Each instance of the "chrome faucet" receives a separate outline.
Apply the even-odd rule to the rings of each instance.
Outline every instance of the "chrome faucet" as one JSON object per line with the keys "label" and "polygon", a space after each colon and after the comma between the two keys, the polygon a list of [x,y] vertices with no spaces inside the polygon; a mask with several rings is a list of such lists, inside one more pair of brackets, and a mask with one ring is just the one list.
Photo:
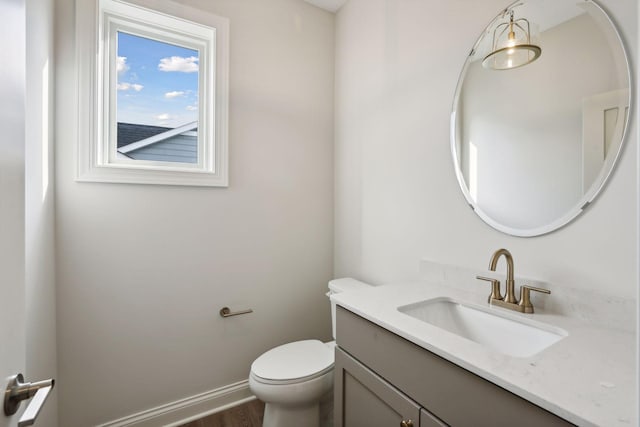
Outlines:
{"label": "chrome faucet", "polygon": [[503,248],[498,250],[492,255],[489,266],[489,270],[494,271],[496,270],[497,263],[500,257],[504,255],[507,265],[506,292],[504,299],[501,295],[500,290],[500,284],[498,280],[481,276],[477,276],[478,279],[488,281],[492,283],[492,289],[489,298],[489,304],[496,305],[505,308],[525,313],[534,313],[534,308],[530,299],[530,291],[535,291],[543,293],[550,294],[549,290],[526,285],[522,285],[520,289],[520,300],[518,301],[515,296],[514,264],[512,255],[509,251]]}

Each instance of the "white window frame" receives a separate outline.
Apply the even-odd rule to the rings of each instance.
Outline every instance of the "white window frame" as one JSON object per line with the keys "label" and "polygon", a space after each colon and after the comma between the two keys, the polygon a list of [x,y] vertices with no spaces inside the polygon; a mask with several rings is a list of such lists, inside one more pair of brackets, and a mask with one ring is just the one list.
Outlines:
{"label": "white window frame", "polygon": [[[208,186],[228,186],[228,46],[229,24],[227,19],[167,0],[84,0],[76,3],[76,28],[78,85],[78,163],[76,180],[82,182],[105,182],[149,184]],[[125,159],[117,155],[116,133],[117,129],[116,111],[117,89],[116,56],[116,36],[119,31],[182,46],[199,51],[199,107],[198,134],[198,162],[194,164]]]}

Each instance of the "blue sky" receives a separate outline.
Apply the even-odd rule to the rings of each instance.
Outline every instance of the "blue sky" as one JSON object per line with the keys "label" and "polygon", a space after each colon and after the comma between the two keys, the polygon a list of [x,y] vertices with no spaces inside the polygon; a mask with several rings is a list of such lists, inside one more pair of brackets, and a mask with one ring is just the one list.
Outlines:
{"label": "blue sky", "polygon": [[117,108],[117,121],[122,122],[172,127],[176,127],[198,120],[198,51],[125,33],[118,31],[117,69],[118,73]]}

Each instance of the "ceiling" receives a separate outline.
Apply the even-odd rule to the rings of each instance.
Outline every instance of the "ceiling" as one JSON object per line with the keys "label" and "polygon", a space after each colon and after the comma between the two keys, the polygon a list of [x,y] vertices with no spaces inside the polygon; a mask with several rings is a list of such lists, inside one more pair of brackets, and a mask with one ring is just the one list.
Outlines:
{"label": "ceiling", "polygon": [[333,13],[337,12],[347,0],[303,0],[306,2]]}

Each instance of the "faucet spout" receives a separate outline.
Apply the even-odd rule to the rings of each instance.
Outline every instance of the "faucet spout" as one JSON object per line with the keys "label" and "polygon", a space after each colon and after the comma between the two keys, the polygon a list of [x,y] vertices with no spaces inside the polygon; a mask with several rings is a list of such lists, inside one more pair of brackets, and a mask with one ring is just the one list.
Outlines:
{"label": "faucet spout", "polygon": [[520,301],[517,300],[515,294],[514,267],[513,257],[510,252],[504,248],[495,251],[490,260],[489,266],[489,270],[496,271],[496,267],[499,260],[503,255],[507,264],[506,293],[504,299],[500,294],[500,283],[498,279],[481,276],[476,276],[477,279],[491,282],[492,286],[492,290],[488,299],[489,304],[523,313],[534,313],[534,308],[530,296],[530,291],[534,291],[549,294],[550,290],[535,287],[528,285],[522,285],[520,289]]}
{"label": "faucet spout", "polygon": [[504,298],[504,303],[510,303],[517,304],[518,302],[515,296],[514,268],[513,258],[510,252],[503,248],[498,250],[492,255],[489,266],[489,270],[496,271],[497,262],[501,256],[504,256],[507,264],[506,294]]}

